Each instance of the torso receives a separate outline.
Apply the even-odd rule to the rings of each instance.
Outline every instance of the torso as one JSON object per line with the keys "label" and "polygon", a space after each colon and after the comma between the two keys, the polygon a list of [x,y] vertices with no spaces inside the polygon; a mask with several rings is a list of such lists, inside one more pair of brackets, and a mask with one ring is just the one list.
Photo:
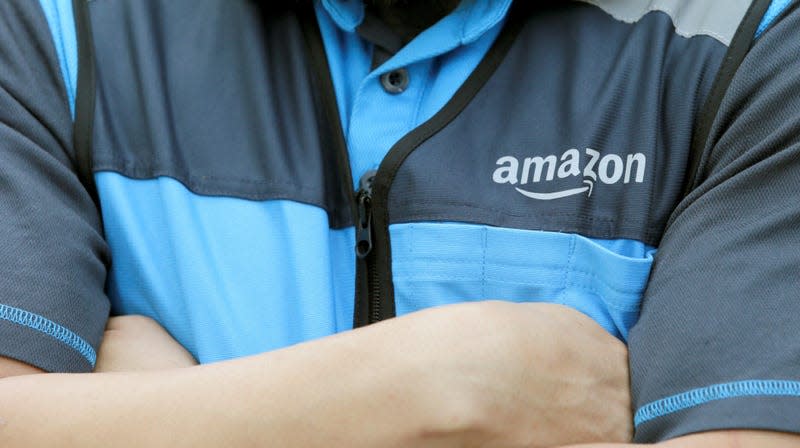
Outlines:
{"label": "torso", "polygon": [[[364,172],[344,159],[339,117],[320,107],[320,85],[298,17],[259,17],[254,6],[243,1],[93,2],[92,7],[98,76],[93,158],[106,232],[113,258],[108,289],[115,312],[151,314],[203,362],[259,352],[353,328],[356,272],[353,189]],[[622,340],[636,320],[654,255],[668,217],[680,198],[694,124],[727,47],[724,42],[699,32],[687,37],[678,34],[669,12],[651,11],[629,24],[595,4],[566,2],[532,7],[516,36],[501,34],[455,100],[388,150],[375,181],[375,250],[382,304],[398,315],[449,302],[492,299],[561,303],[584,312]]]}

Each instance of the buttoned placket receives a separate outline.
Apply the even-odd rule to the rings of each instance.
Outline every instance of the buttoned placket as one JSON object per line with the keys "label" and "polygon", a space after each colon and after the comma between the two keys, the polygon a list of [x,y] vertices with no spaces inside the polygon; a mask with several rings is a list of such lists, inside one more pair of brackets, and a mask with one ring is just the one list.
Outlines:
{"label": "buttoned placket", "polygon": [[[337,90],[343,127],[349,153],[354,186],[366,172],[376,170],[387,153],[395,143],[438,111],[480,60],[498,32],[511,0],[496,1],[484,0],[462,2],[453,12],[420,34],[376,67],[372,68],[374,45],[357,36],[357,28],[364,22],[365,12],[362,2],[353,0],[322,0],[318,7],[321,25],[324,37],[335,28],[339,34],[339,39],[326,39],[326,46],[339,45],[339,55],[357,63],[339,68],[339,73],[332,73]],[[369,52],[363,55],[341,54],[345,51]],[[343,98],[342,91],[350,94],[350,98]],[[361,73],[357,80],[353,72]],[[335,49],[329,48],[329,56]]]}

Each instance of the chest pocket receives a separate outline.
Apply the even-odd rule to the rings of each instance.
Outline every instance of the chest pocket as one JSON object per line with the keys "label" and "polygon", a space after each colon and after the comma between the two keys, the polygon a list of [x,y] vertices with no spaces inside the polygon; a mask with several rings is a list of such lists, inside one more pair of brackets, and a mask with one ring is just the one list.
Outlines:
{"label": "chest pocket", "polygon": [[630,328],[638,317],[641,298],[648,279],[655,249],[636,240],[594,240],[575,234],[509,229],[490,226],[448,222],[396,224],[391,227],[395,297],[398,314],[408,313],[425,307],[465,301],[499,299],[517,302],[545,302],[562,304],[586,313],[613,335],[625,339]]}

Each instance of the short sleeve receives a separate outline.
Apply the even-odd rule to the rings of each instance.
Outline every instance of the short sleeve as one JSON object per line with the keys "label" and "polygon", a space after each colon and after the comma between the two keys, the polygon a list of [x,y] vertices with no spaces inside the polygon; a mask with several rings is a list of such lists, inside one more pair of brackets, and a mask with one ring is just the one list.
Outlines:
{"label": "short sleeve", "polygon": [[98,211],[73,169],[72,121],[65,83],[48,23],[39,2],[24,0],[0,1],[0,355],[16,359],[48,371],[85,372],[92,370],[109,310],[108,300],[104,292],[108,253],[103,237]]}
{"label": "short sleeve", "polygon": [[678,207],[667,226],[644,298],[640,319],[631,332],[629,344],[637,442],[655,442],[694,432],[729,429],[755,429],[800,432],[800,10],[796,9],[758,39],[735,76],[715,120],[706,148],[706,163],[701,166],[697,186]]}

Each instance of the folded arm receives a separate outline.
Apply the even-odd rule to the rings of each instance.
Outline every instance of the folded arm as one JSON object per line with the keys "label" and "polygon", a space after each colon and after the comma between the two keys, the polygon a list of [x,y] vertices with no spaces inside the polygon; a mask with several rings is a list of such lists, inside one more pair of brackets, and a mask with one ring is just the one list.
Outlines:
{"label": "folded arm", "polygon": [[[185,358],[168,370],[82,374],[25,375],[0,380],[0,446],[9,447],[54,444],[61,446],[277,446],[424,447],[495,446],[512,447],[551,446],[568,443],[629,440],[631,428],[628,393],[627,354],[623,345],[583,314],[557,305],[487,302],[449,306],[425,311],[338,335],[249,358],[185,368],[173,368],[193,362]],[[120,338],[116,347],[131,349],[132,340]],[[160,344],[158,336],[145,343],[151,346]],[[104,369],[104,351],[101,347],[99,366]]]}

